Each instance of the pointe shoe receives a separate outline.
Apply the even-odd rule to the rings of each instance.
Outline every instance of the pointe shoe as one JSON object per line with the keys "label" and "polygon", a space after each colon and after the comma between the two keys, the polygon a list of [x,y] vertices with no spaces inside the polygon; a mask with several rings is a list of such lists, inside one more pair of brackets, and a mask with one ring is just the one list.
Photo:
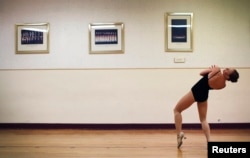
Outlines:
{"label": "pointe shoe", "polygon": [[177,135],[177,148],[179,149],[181,146],[183,142],[183,137],[185,140],[184,134],[185,133],[181,132]]}

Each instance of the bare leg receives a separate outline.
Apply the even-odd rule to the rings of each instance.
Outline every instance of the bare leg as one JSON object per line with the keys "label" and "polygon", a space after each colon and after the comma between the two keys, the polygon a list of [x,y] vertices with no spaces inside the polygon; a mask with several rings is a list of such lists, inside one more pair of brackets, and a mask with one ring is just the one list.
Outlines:
{"label": "bare leg", "polygon": [[208,143],[210,140],[210,128],[208,123],[206,119],[207,113],[207,101],[203,102],[198,102],[197,104],[198,108],[199,116],[203,131],[206,137]]}
{"label": "bare leg", "polygon": [[191,106],[195,101],[193,95],[191,91],[189,91],[186,95],[182,97],[175,107],[174,109],[174,113],[175,125],[177,134],[179,134],[181,132],[182,128],[182,117],[181,112]]}

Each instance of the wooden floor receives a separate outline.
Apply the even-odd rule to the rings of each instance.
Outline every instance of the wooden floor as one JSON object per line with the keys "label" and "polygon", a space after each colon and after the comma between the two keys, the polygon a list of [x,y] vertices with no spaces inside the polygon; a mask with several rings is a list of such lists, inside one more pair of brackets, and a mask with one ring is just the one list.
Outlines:
{"label": "wooden floor", "polygon": [[[176,146],[176,135],[174,130],[59,130],[61,129],[53,130],[8,130],[0,130],[0,157],[3,158],[75,158],[176,158],[207,158],[207,144],[204,136],[201,130],[184,130],[186,138],[182,147],[179,151]],[[212,141],[250,141],[250,129],[248,130],[212,130],[211,133]]]}

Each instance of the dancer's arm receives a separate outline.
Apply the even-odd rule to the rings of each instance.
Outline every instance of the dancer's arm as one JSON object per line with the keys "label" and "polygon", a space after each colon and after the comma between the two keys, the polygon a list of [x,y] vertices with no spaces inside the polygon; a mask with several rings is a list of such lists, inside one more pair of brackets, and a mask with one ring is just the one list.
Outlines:
{"label": "dancer's arm", "polygon": [[209,69],[206,69],[201,72],[200,73],[201,76],[203,76],[211,72],[211,71],[210,67]]}
{"label": "dancer's arm", "polygon": [[200,73],[201,76],[203,76],[207,74],[209,74],[208,78],[209,76],[209,78],[214,75],[220,71],[220,68],[218,66],[214,65],[213,64],[210,68],[206,69],[201,72]]}
{"label": "dancer's arm", "polygon": [[212,65],[210,69],[211,69],[211,71],[208,75],[208,77],[209,79],[216,75],[217,73],[221,72],[220,68],[218,66],[214,65]]}

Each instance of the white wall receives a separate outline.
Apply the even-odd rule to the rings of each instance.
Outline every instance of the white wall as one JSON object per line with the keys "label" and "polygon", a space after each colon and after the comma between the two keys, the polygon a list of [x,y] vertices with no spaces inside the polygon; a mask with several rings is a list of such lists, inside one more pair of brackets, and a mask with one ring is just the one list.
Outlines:
{"label": "white wall", "polygon": [[[0,86],[0,99],[1,103],[0,110],[0,122],[37,123],[173,123],[173,115],[172,111],[177,101],[185,94],[189,91],[194,82],[201,77],[197,74],[202,70],[198,69],[116,69],[104,70],[15,70],[1,71]],[[250,92],[248,85],[250,78],[249,69],[238,69],[241,75],[240,82],[236,84],[228,83],[227,89],[219,91],[210,91],[210,95],[208,117],[209,122],[215,122],[219,119],[223,122],[250,122],[249,116],[250,110],[248,100]],[[194,105],[184,113],[185,122],[194,123],[198,122],[198,117],[196,105]]]}
{"label": "white wall", "polygon": [[[0,33],[1,31],[0,42],[0,56],[1,60],[0,65],[1,69],[62,68],[147,68],[194,67],[206,67],[214,63],[225,66],[242,67],[249,67],[250,49],[249,12],[250,4],[249,0],[152,0],[48,0],[1,0],[0,18],[1,22]],[[164,12],[194,12],[194,49],[193,53],[166,53],[164,50]],[[123,22],[125,25],[125,54],[113,55],[89,55],[88,49],[88,24],[96,22]],[[15,38],[14,25],[18,23],[35,23],[38,22],[50,22],[50,54],[34,55],[15,55]],[[186,64],[173,64],[174,57],[182,57],[186,58]]]}
{"label": "white wall", "polygon": [[[217,122],[218,118],[223,122],[249,122],[250,111],[247,100],[250,94],[248,82],[250,77],[249,61],[250,53],[250,15],[248,9],[250,5],[249,0],[156,0],[45,0],[41,1],[23,0],[0,0],[0,122],[43,123],[173,123],[173,117],[172,110],[175,104],[182,95],[186,93],[199,78],[198,73],[205,67],[215,64],[222,66],[238,67],[240,74],[239,84],[228,84],[227,89],[218,92],[212,91],[210,95],[209,106],[209,122]],[[164,53],[164,12],[194,12],[194,51],[190,53]],[[123,22],[125,26],[125,54],[90,55],[88,51],[88,24],[95,22]],[[15,55],[15,23],[34,23],[37,22],[50,22],[50,54]],[[184,113],[185,121],[191,123],[198,122],[197,108],[193,107]],[[172,60],[176,57],[184,57],[187,61],[182,64],[175,64]]]}

